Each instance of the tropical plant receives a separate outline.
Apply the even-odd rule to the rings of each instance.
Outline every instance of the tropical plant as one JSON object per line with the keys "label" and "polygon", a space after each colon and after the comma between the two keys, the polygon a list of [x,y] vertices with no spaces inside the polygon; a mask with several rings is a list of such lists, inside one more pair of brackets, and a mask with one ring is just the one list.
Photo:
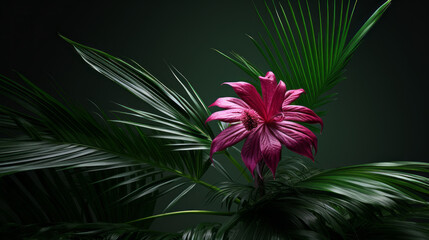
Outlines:
{"label": "tropical plant", "polygon": [[[239,149],[231,146],[238,141],[226,142],[232,130],[253,131],[261,123],[269,132],[271,127],[286,128],[292,126],[300,133],[285,135],[290,140],[280,141],[293,151],[308,157],[313,157],[312,147],[317,147],[316,135],[307,129],[318,130],[305,123],[323,123],[313,111],[334,99],[334,94],[327,94],[343,77],[344,68],[362,39],[389,6],[391,0],[387,0],[352,37],[348,36],[350,24],[356,4],[349,1],[317,3],[317,18],[312,14],[309,2],[286,3],[289,8],[284,8],[282,4],[266,5],[269,22],[258,9],[258,14],[265,28],[268,41],[261,34],[260,42],[250,38],[273,72],[267,75],[243,57],[235,53],[231,56],[221,53],[250,76],[256,89],[248,83],[230,83],[243,100],[223,98],[213,104],[228,110],[212,114],[190,83],[176,68],[170,67],[172,75],[184,89],[185,96],[171,89],[135,62],[129,63],[96,49],[88,47],[62,36],[90,66],[153,108],[149,110],[136,109],[119,104],[121,111],[107,112],[99,109],[94,113],[63,98],[57,99],[38,87],[20,73],[17,80],[0,75],[0,92],[14,103],[13,108],[6,104],[0,104],[0,126],[2,133],[0,144],[0,222],[0,233],[4,239],[423,239],[429,239],[427,195],[429,191],[429,179],[424,176],[429,170],[429,164],[420,162],[388,162],[357,165],[325,170],[316,168],[310,160],[293,155],[280,158],[279,153],[271,159],[264,155],[248,160],[250,148],[241,162],[234,157]],[[225,222],[201,223],[193,227],[176,232],[160,232],[151,230],[151,222],[157,218],[183,214],[201,214],[225,216]],[[210,192],[208,200],[219,204],[223,211],[200,209],[169,210],[199,185],[205,187]],[[203,178],[210,167],[217,171],[220,183],[209,183]],[[206,124],[206,120],[221,120],[228,123],[216,125],[223,131],[216,139],[211,125]],[[161,212],[154,212],[157,200],[175,193]],[[294,90],[287,92],[281,81],[276,88],[274,74],[285,81],[289,89],[303,88],[307,94],[298,99],[303,90]],[[217,161],[218,154],[222,154],[238,169],[235,174],[225,167],[225,161]],[[277,102],[268,100],[272,89]],[[276,126],[284,119],[291,121],[286,125]],[[259,99],[261,107],[248,103]],[[264,81],[262,90],[255,80]],[[290,105],[296,99],[295,103],[306,107]],[[263,100],[256,90],[262,91]],[[258,118],[266,113],[266,119]],[[245,86],[246,92],[238,89]],[[294,122],[303,122],[304,127]],[[264,161],[271,171],[264,167]]]}

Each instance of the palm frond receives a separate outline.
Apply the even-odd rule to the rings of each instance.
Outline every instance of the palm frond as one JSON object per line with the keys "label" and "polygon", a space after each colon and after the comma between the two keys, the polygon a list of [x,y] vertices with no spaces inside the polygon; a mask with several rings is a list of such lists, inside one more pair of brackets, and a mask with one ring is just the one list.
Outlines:
{"label": "palm frond", "polygon": [[[89,112],[66,101],[65,103],[59,101],[30,82],[25,76],[20,75],[23,84],[3,76],[0,77],[1,84],[0,91],[19,106],[18,110],[12,109],[4,105],[0,106],[1,117],[0,128],[12,129],[12,136],[19,135],[19,131],[27,136],[23,138],[11,138],[3,139],[0,145],[0,175],[6,175],[49,168],[58,170],[71,169],[80,169],[90,174],[111,173],[88,184],[107,184],[105,189],[106,193],[115,193],[116,201],[124,203],[139,202],[140,200],[151,201],[167,193],[182,187],[186,189],[191,186],[196,183],[215,190],[215,187],[200,180],[201,177],[210,166],[210,162],[204,151],[172,151],[172,147],[168,146],[172,141],[148,137],[138,128],[126,125],[122,126],[112,121],[107,115],[100,111],[97,118]],[[166,205],[170,208],[181,199],[177,198]],[[150,212],[137,217],[151,216]],[[189,191],[183,192],[183,196],[194,188],[189,188]],[[124,187],[128,191],[121,191]]]}
{"label": "palm frond", "polygon": [[138,159],[147,154],[143,148],[141,142],[150,141],[146,136],[135,131],[131,128],[122,128],[110,122],[108,117],[102,111],[98,115],[98,120],[93,114],[86,110],[69,102],[61,102],[38,87],[22,75],[19,74],[23,84],[16,80],[11,79],[4,76],[0,76],[0,92],[18,106],[12,109],[5,105],[0,105],[0,113],[3,117],[4,121],[0,121],[0,127],[5,128],[10,126],[11,122],[20,130],[32,139],[37,140],[41,140],[54,141],[64,143],[73,143],[106,150],[113,153],[131,156]]}
{"label": "palm frond", "polygon": [[[21,110],[11,109],[4,105],[0,106],[1,119],[0,128],[10,128],[11,125],[22,131],[33,140],[38,141],[42,140],[56,143],[75,144],[80,146],[98,149],[121,157],[124,165],[140,163],[149,164],[161,170],[170,172],[192,180],[200,178],[210,166],[210,162],[205,152],[201,151],[171,151],[175,149],[168,145],[174,143],[170,140],[158,139],[149,137],[139,129],[128,125],[122,126],[112,120],[104,113],[100,111],[97,118],[91,113],[68,102],[64,103],[59,101],[36,86],[23,76],[19,75],[26,85],[19,84],[19,82],[3,76],[0,77],[1,82],[0,91],[18,105]],[[125,121],[125,119],[117,119],[114,121]],[[43,167],[48,166],[44,163]]]}
{"label": "palm frond", "polygon": [[[174,77],[183,87],[189,100],[170,89],[139,65],[134,66],[108,54],[72,41],[64,37],[63,38],[73,46],[84,60],[96,70],[126,89],[161,113],[161,115],[124,106],[127,112],[121,111],[119,112],[142,120],[138,122],[125,119],[117,119],[112,122],[125,124],[136,129],[142,134],[142,129],[151,130],[151,136],[161,139],[157,142],[167,150],[161,152],[169,154],[156,155],[156,163],[160,163],[171,171],[192,179],[200,179],[210,166],[207,151],[210,147],[213,132],[205,122],[210,112],[189,82],[176,68],[172,67],[170,69]],[[180,152],[172,154],[172,150]]]}
{"label": "palm frond", "polygon": [[[327,94],[327,92],[344,79],[344,70],[351,57],[365,36],[384,13],[392,1],[388,0],[378,8],[349,41],[349,30],[356,3],[352,5],[351,1],[334,1],[330,4],[327,0],[326,5],[318,1],[317,9],[318,17],[312,12],[308,0],[303,4],[297,0],[297,6],[293,6],[290,0],[285,8],[281,3],[277,4],[273,2],[272,7],[265,3],[269,21],[265,19],[257,8],[257,13],[266,31],[265,35],[260,34],[258,40],[249,36],[251,40],[272,71],[281,79],[285,80],[289,89],[304,88],[307,94],[297,100],[297,104],[316,109],[334,100],[336,93]],[[253,64],[242,56],[234,52],[231,57],[221,52],[226,58],[250,76],[252,80],[258,80],[258,76],[263,76],[266,71],[261,71]]]}
{"label": "palm frond", "polygon": [[360,222],[355,228],[354,232],[349,234],[350,239],[391,239],[395,240],[418,239],[429,239],[429,212],[427,207],[419,207],[421,208],[408,209],[408,211],[400,214],[388,215],[375,222]]}
{"label": "palm frond", "polygon": [[73,168],[80,167],[93,168],[102,167],[103,169],[128,167],[140,165],[138,161],[130,160],[126,160],[116,155],[93,148],[82,146],[76,144],[54,143],[46,141],[16,140],[9,139],[0,141],[0,176],[11,174],[18,172],[51,168]]}
{"label": "palm frond", "polygon": [[211,240],[215,239],[216,234],[221,225],[222,224],[216,223],[201,223],[196,226],[189,229],[183,231],[182,234],[182,240]]}
{"label": "palm frond", "polygon": [[249,202],[252,202],[252,197],[254,197],[254,193],[255,189],[252,185],[247,184],[243,184],[235,182],[223,182],[218,185],[219,191],[214,192],[210,192],[208,200],[210,202],[215,202],[219,203],[225,206],[229,211],[234,203],[238,203],[236,206],[238,209],[249,204]]}
{"label": "palm frond", "polygon": [[[387,236],[393,239],[404,239],[408,236],[413,236],[417,239],[425,239],[420,236],[428,236],[427,196],[429,188],[429,179],[424,177],[424,173],[428,172],[429,164],[416,162],[392,162],[365,164],[327,170],[314,169],[309,162],[291,158],[280,166],[275,179],[265,178],[265,196],[258,195],[253,186],[233,183],[225,183],[220,185],[220,191],[214,195],[220,202],[229,203],[235,198],[240,198],[241,204],[238,213],[231,218],[229,222],[223,224],[216,233],[219,239],[270,239],[264,237],[268,236],[277,239],[371,239],[380,236]],[[391,228],[399,227],[400,222],[411,228],[393,230],[397,235],[387,233],[384,235],[380,229],[387,231]],[[418,212],[422,214],[412,214]]]}
{"label": "palm frond", "polygon": [[429,164],[421,162],[387,162],[383,163],[375,163],[351,166],[329,170],[316,174],[296,184],[295,187],[327,192],[340,195],[351,198],[363,203],[387,207],[394,206],[397,200],[404,200],[413,203],[425,204],[426,200],[421,196],[429,193],[429,179],[416,173],[421,173],[428,172]]}
{"label": "palm frond", "polygon": [[83,59],[93,68],[111,80],[123,87],[164,115],[162,116],[128,108],[134,116],[150,121],[153,124],[144,124],[127,121],[121,122],[140,127],[167,133],[158,137],[174,140],[183,145],[173,145],[178,150],[205,150],[209,149],[213,133],[211,129],[205,122],[209,114],[209,110],[184,76],[178,70],[173,67],[170,69],[174,77],[181,85],[184,89],[190,101],[180,95],[166,86],[160,81],[139,65],[135,67],[118,58],[112,56],[96,49],[91,48],[75,42],[62,36],[62,38],[72,45]]}
{"label": "palm frond", "polygon": [[[120,224],[136,217],[153,214],[156,201],[148,196],[139,199],[131,203],[119,203],[120,198],[130,192],[144,182],[142,181],[118,188],[113,191],[105,191],[115,183],[98,181],[109,176],[137,169],[129,166],[129,168],[114,169],[94,172],[81,171],[77,169],[71,169],[59,171],[51,168],[43,170],[21,172],[0,178],[0,193],[1,197],[0,213],[0,237],[6,239],[109,239],[113,236],[129,236],[138,235],[150,226],[151,221],[143,222],[133,225]],[[123,179],[117,179],[117,183]]]}
{"label": "palm frond", "polygon": [[[22,226],[38,223],[43,224],[49,224],[61,222],[80,223],[108,222],[115,223],[121,223],[142,215],[149,215],[153,214],[155,203],[153,195],[148,195],[137,200],[131,203],[126,204],[119,202],[120,198],[151,179],[147,178],[138,182],[118,188],[113,191],[105,191],[115,183],[110,182],[96,183],[99,180],[111,175],[137,168],[129,168],[127,169],[116,169],[90,173],[73,169],[60,171],[53,169],[49,169],[34,171],[28,171],[0,178],[0,182],[2,198],[2,204],[0,208],[2,215],[0,219],[1,224],[10,223],[18,224]],[[142,227],[148,227],[151,222],[149,221],[141,224]],[[122,181],[122,179],[118,179],[116,183]]]}
{"label": "palm frond", "polygon": [[[0,174],[10,174],[0,178],[2,201],[0,209],[2,216],[1,222],[18,224],[25,230],[27,224],[67,222],[71,223],[114,222],[125,222],[139,217],[152,215],[157,198],[182,186],[191,183],[176,175],[167,175],[150,165],[145,165],[138,161],[134,164],[129,164],[133,161],[126,161],[113,154],[103,152],[99,150],[70,144],[58,144],[40,141],[9,141],[0,142]],[[150,225],[151,221],[145,221],[141,226],[146,228]],[[173,200],[168,206],[174,205],[180,198]]]}

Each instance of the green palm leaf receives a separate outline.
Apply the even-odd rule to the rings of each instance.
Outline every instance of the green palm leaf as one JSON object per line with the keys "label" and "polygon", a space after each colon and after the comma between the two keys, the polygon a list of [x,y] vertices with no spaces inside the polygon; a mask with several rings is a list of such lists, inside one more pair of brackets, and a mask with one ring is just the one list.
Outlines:
{"label": "green palm leaf", "polygon": [[210,240],[215,239],[216,234],[221,224],[217,223],[201,223],[194,227],[183,231],[181,240]]}
{"label": "green palm leaf", "polygon": [[386,207],[394,205],[397,200],[405,200],[414,203],[426,204],[426,200],[421,196],[429,193],[428,189],[429,185],[429,179],[417,174],[408,172],[408,171],[417,172],[427,172],[429,167],[429,163],[409,162],[388,162],[384,163],[376,163],[359,165],[329,170],[312,176],[307,179],[296,184],[295,187],[328,192],[352,198],[360,202],[375,205]]}
{"label": "green palm leaf", "polygon": [[[154,107],[154,109],[161,112],[161,114],[157,114],[150,112],[131,108],[123,106],[127,111],[120,111],[118,112],[141,120],[139,122],[121,119],[113,121],[131,126],[138,129],[154,131],[151,136],[161,139],[164,145],[169,147],[167,151],[178,151],[183,153],[168,153],[176,157],[156,156],[162,159],[167,159],[164,161],[154,158],[166,165],[170,167],[173,172],[177,169],[179,174],[186,175],[186,177],[198,180],[206,171],[210,165],[208,158],[207,151],[210,147],[211,141],[213,134],[211,129],[205,122],[210,112],[189,82],[176,68],[172,67],[170,69],[174,77],[183,87],[188,97],[189,101],[172,90],[171,90],[138,64],[134,66],[108,54],[72,41],[64,37],[63,38],[68,42],[73,45],[82,58],[93,68],[120,85],[145,102]],[[193,159],[191,161],[183,159]]]}
{"label": "green palm leaf", "polygon": [[257,13],[266,31],[265,36],[260,35],[258,40],[249,36],[255,46],[270,68],[263,72],[239,54],[235,53],[230,57],[223,53],[220,53],[250,76],[254,80],[258,80],[258,76],[264,76],[268,70],[272,70],[279,79],[285,80],[289,89],[304,88],[307,94],[297,100],[297,104],[316,109],[334,100],[337,93],[326,94],[344,78],[343,74],[345,67],[362,40],[390,5],[392,0],[388,0],[382,4],[350,40],[349,30],[355,7],[350,1],[335,1],[326,1],[326,8],[319,0],[317,17],[311,12],[308,0],[303,4],[299,0],[294,8],[290,0],[285,8],[280,2],[277,6],[273,1],[273,8],[266,4],[267,13],[269,20],[265,20],[258,9]]}
{"label": "green palm leaf", "polygon": [[[22,111],[11,109],[6,106],[0,106],[1,119],[0,128],[10,129],[11,125],[22,131],[32,139],[38,141],[42,140],[57,143],[69,143],[100,150],[120,157],[124,165],[135,164],[148,164],[160,170],[170,172],[195,182],[201,177],[210,166],[210,162],[205,152],[199,151],[171,151],[176,148],[167,145],[173,144],[172,140],[158,139],[149,137],[138,128],[127,126],[121,126],[114,122],[102,112],[95,118],[93,114],[72,104],[60,102],[33,84],[20,74],[26,85],[22,85],[17,81],[4,77],[0,77],[1,82],[0,91],[21,107]],[[125,119],[117,119],[113,121],[126,121]],[[48,166],[44,163],[43,167]]]}
{"label": "green palm leaf", "polygon": [[[154,194],[146,196],[132,203],[126,204],[119,202],[122,196],[132,191],[132,189],[144,184],[144,181],[150,181],[150,178],[118,188],[113,191],[105,191],[115,183],[111,182],[95,183],[99,180],[116,173],[128,171],[135,168],[120,169],[108,170],[100,172],[86,172],[73,169],[60,171],[53,169],[49,169],[34,171],[28,171],[0,178],[2,198],[2,204],[0,208],[2,215],[0,222],[3,224],[9,223],[24,226],[30,224],[53,224],[61,222],[78,223],[88,223],[101,222],[120,223],[142,215],[152,215],[155,205],[153,198]],[[151,222],[140,223],[142,227],[148,227]],[[118,178],[116,182],[123,181]]]}
{"label": "green palm leaf", "polygon": [[76,144],[54,143],[46,141],[33,141],[27,140],[23,141],[9,139],[5,141],[0,141],[0,176],[26,171],[50,168],[74,168],[79,167],[108,169],[113,168],[119,168],[139,165],[139,161],[126,160],[116,155],[93,148],[82,146]]}
{"label": "green palm leaf", "polygon": [[166,86],[146,70],[139,65],[133,66],[120,59],[98,50],[83,45],[70,40],[62,36],[62,38],[72,45],[83,59],[93,68],[111,80],[123,87],[164,115],[164,116],[128,108],[134,116],[140,117],[144,120],[148,120],[156,125],[137,123],[126,121],[121,121],[124,123],[165,133],[164,135],[156,135],[159,137],[178,141],[182,145],[172,145],[177,146],[176,150],[205,150],[209,149],[213,133],[209,126],[204,123],[210,113],[206,106],[183,75],[174,68],[170,68],[174,77],[183,87],[190,100],[190,102],[180,95]]}
{"label": "green palm leaf", "polygon": [[399,239],[403,240],[408,239],[429,239],[429,225],[427,224],[429,219],[429,213],[427,207],[411,209],[405,213],[389,215],[381,219],[377,222],[363,222],[359,225],[355,227],[355,232],[349,235],[351,239]]}
{"label": "green palm leaf", "polygon": [[[1,80],[0,92],[19,105],[21,110],[15,110],[3,105],[0,108],[1,115],[0,128],[12,130],[10,138],[3,139],[0,145],[0,175],[9,175],[13,177],[21,172],[36,171],[37,174],[47,168],[61,171],[78,170],[90,175],[98,177],[88,182],[81,177],[82,185],[94,185],[99,190],[90,196],[110,196],[111,204],[126,204],[132,207],[136,203],[153,205],[155,199],[181,187],[187,189],[181,196],[185,195],[192,190],[191,186],[197,183],[215,190],[217,188],[199,179],[211,164],[205,153],[201,151],[174,151],[169,145],[172,141],[148,137],[140,129],[129,126],[122,126],[112,121],[102,111],[96,119],[93,114],[72,104],[60,102],[33,84],[20,74],[23,84],[2,76]],[[28,196],[36,200],[36,204],[42,206],[38,215],[43,216],[54,211],[49,202],[37,203],[40,196],[36,193],[32,193]],[[137,214],[129,214],[127,221],[134,219],[152,215],[153,208],[150,212],[133,211]],[[177,198],[168,203],[168,207],[172,206],[181,199]],[[20,208],[14,205],[7,209],[19,212]],[[15,138],[18,134],[25,134],[27,137]],[[44,222],[32,219],[29,223]],[[60,223],[68,220],[59,218]],[[77,197],[64,197],[72,200]],[[74,222],[82,222],[75,219]]]}
{"label": "green palm leaf", "polygon": [[[428,233],[427,196],[429,188],[429,179],[423,176],[429,169],[429,164],[416,162],[392,162],[365,164],[327,170],[315,169],[310,161],[302,161],[302,159],[291,159],[281,162],[275,180],[269,178],[270,174],[266,173],[265,189],[266,195],[261,197],[256,189],[251,185],[232,183],[225,183],[220,185],[220,191],[216,193],[214,198],[227,204],[237,197],[241,199],[239,211],[216,231],[218,239],[298,239],[370,239],[382,236],[394,239],[405,239],[409,236],[419,236],[421,240],[429,237]],[[401,222],[411,228],[405,229],[397,228]]]}

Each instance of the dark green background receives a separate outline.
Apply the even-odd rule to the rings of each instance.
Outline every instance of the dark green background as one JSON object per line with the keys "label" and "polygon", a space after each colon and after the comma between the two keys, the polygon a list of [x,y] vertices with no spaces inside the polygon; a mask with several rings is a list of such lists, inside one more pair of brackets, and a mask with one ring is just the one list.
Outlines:
{"label": "dark green background", "polygon": [[[219,85],[225,81],[238,81],[246,77],[241,71],[210,48],[215,48],[226,52],[234,50],[263,66],[261,58],[245,34],[255,36],[263,30],[250,0],[211,1],[199,1],[119,1],[78,3],[57,3],[49,5],[36,1],[27,2],[11,1],[2,5],[0,9],[0,43],[1,74],[13,76],[12,68],[19,71],[54,95],[59,87],[77,103],[89,105],[88,98],[105,109],[118,109],[112,102],[117,102],[139,108],[144,106],[137,100],[86,65],[68,44],[57,36],[58,32],[76,41],[108,52],[124,59],[133,58],[173,89],[180,89],[167,68],[166,63],[176,66],[191,82],[207,104],[212,103],[217,97],[234,95],[230,88]],[[367,36],[347,67],[347,80],[339,84],[335,89],[339,94],[338,100],[325,107],[328,112],[324,118],[325,128],[319,139],[319,151],[315,160],[320,167],[335,167],[367,162],[404,160],[427,161],[427,124],[428,114],[426,85],[428,80],[428,16],[421,0],[394,0],[390,8]],[[384,0],[360,0],[350,29],[353,34]],[[155,228],[173,230],[203,219],[208,220],[213,218],[175,217],[155,222]],[[205,192],[201,191],[189,196],[177,209],[198,209],[203,207]],[[262,1],[254,0],[257,6],[263,6]]]}

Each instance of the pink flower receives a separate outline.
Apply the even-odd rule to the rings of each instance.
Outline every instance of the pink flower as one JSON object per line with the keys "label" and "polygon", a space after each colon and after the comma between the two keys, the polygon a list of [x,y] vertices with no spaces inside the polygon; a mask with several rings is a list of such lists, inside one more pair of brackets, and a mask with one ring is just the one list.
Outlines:
{"label": "pink flower", "polygon": [[246,166],[252,174],[258,163],[263,160],[270,169],[274,175],[280,159],[282,145],[295,152],[310,158],[314,161],[313,147],[317,153],[317,138],[310,130],[295,122],[316,123],[320,123],[323,129],[323,122],[313,111],[306,107],[290,104],[296,100],[305,91],[301,89],[286,91],[286,85],[282,80],[277,84],[275,76],[272,72],[268,72],[265,77],[259,77],[261,82],[262,98],[253,85],[245,82],[225,82],[224,84],[230,85],[236,93],[241,99],[230,97],[225,97],[219,98],[210,106],[217,106],[226,110],[215,112],[205,121],[218,120],[232,124],[223,131],[212,141],[210,155],[211,159],[215,152],[223,150],[237,143],[246,138],[241,153],[242,158]]}

